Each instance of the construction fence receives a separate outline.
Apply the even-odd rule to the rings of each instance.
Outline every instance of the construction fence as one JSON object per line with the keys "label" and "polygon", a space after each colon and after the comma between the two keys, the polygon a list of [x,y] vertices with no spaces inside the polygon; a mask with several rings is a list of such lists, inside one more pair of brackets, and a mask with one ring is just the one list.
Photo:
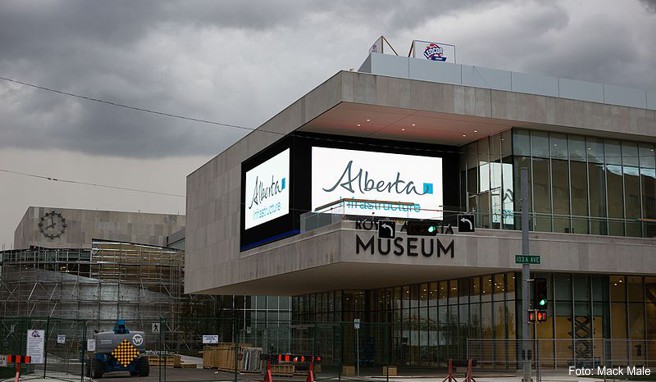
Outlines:
{"label": "construction fence", "polygon": [[[290,376],[308,373],[310,361],[316,361],[314,370],[320,378],[355,378],[359,376],[414,375],[443,378],[451,360],[460,370],[470,359],[474,361],[474,375],[516,375],[523,367],[523,342],[519,340],[470,339],[464,336],[432,335],[395,330],[391,324],[361,322],[357,328],[353,322],[319,322],[297,325],[286,322],[271,322],[252,320],[238,314],[232,317],[192,317],[162,318],[146,322],[126,319],[126,327],[132,331],[143,331],[150,362],[150,381],[216,380],[216,373],[230,373],[223,379],[242,380],[258,380],[265,371],[268,356],[272,363],[272,374]],[[92,321],[49,318],[0,317],[0,354],[24,355],[28,353],[27,337],[35,331],[43,331],[43,359],[24,368],[23,372],[31,376],[50,377],[81,382],[86,369],[88,340],[93,339],[95,330],[105,331],[112,329]],[[569,374],[571,368],[582,369],[643,367],[656,368],[656,342],[647,340],[590,338],[586,339],[543,339],[526,341],[532,373]],[[14,367],[0,368],[0,377],[13,377]]]}

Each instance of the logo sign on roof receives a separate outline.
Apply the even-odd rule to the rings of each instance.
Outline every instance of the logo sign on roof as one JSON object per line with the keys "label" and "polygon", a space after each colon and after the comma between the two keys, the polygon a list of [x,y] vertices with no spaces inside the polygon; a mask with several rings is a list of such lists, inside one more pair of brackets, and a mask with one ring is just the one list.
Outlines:
{"label": "logo sign on roof", "polygon": [[411,49],[411,57],[418,58],[424,58],[431,61],[456,63],[455,50],[455,46],[450,44],[428,41],[414,40]]}
{"label": "logo sign on roof", "polygon": [[430,60],[435,61],[446,61],[447,57],[442,54],[444,54],[443,49],[443,48],[439,46],[440,45],[433,43],[431,43],[427,45],[426,46],[423,53],[424,57]]}
{"label": "logo sign on roof", "polygon": [[427,219],[442,219],[443,199],[442,158],[388,153],[317,147],[312,147],[312,209],[319,212],[330,212],[321,207],[343,200],[339,206],[339,213],[355,215]]}
{"label": "logo sign on roof", "polygon": [[290,149],[287,149],[252,169],[246,172],[244,195],[245,211],[245,229],[251,228],[285,215],[289,213],[289,201]]}

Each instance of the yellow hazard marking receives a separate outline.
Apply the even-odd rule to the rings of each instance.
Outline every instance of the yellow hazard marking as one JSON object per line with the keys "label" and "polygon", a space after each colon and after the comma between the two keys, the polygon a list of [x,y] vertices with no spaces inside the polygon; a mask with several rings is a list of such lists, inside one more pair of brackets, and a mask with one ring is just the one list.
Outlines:
{"label": "yellow hazard marking", "polygon": [[127,339],[123,339],[121,343],[110,353],[123,367],[127,367],[134,359],[138,357],[140,353]]}

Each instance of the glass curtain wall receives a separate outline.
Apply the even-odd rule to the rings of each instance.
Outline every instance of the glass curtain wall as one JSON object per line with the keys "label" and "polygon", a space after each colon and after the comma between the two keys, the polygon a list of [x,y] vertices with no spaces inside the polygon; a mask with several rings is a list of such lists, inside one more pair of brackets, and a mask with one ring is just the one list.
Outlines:
{"label": "glass curtain wall", "polygon": [[[521,306],[518,273],[500,273],[460,279],[444,280],[365,291],[338,291],[293,297],[293,324],[297,327],[317,328],[315,350],[324,357],[326,365],[353,364],[355,357],[355,333],[353,329],[353,318],[360,318],[362,322],[360,333],[360,361],[363,366],[391,364],[401,366],[445,367],[449,359],[467,359],[467,351],[478,356],[479,368],[511,369],[517,366],[517,332],[521,333],[521,323],[517,318]],[[584,362],[611,361],[615,364],[640,363],[648,364],[656,358],[656,283],[656,277],[546,273],[537,273],[533,277],[546,279],[548,287],[547,321],[537,325],[537,338],[542,339],[539,351],[543,367],[567,367],[577,360]]]}
{"label": "glass curtain wall", "polygon": [[520,193],[520,168],[527,167],[529,176],[529,203],[531,214],[530,228],[536,231],[642,237],[656,237],[656,175],[653,144],[521,129],[513,129],[475,142],[464,147],[461,157],[461,199],[467,210],[476,214],[478,228],[520,229],[518,214],[520,201],[515,192]]}

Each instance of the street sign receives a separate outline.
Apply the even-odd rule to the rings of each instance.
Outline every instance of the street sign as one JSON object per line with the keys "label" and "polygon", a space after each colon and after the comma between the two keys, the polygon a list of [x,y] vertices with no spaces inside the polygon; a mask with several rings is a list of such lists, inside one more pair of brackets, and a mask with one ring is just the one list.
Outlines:
{"label": "street sign", "polygon": [[395,237],[395,221],[387,220],[381,220],[379,221],[378,222],[378,230],[379,238],[386,238],[390,239]]}
{"label": "street sign", "polygon": [[359,330],[360,328],[360,319],[354,319],[354,328],[355,330]]}
{"label": "street sign", "polygon": [[518,264],[541,264],[541,259],[539,255],[516,255],[515,258],[515,263]]}
{"label": "street sign", "polygon": [[458,230],[460,233],[467,232],[475,232],[474,219],[474,215],[472,214],[461,214],[459,215],[458,216]]}
{"label": "street sign", "polygon": [[202,343],[205,344],[218,344],[219,342],[218,337],[220,336],[216,335],[203,335],[202,338]]}
{"label": "street sign", "polygon": [[160,324],[158,323],[152,323],[151,325],[151,329],[152,333],[160,333]]}

